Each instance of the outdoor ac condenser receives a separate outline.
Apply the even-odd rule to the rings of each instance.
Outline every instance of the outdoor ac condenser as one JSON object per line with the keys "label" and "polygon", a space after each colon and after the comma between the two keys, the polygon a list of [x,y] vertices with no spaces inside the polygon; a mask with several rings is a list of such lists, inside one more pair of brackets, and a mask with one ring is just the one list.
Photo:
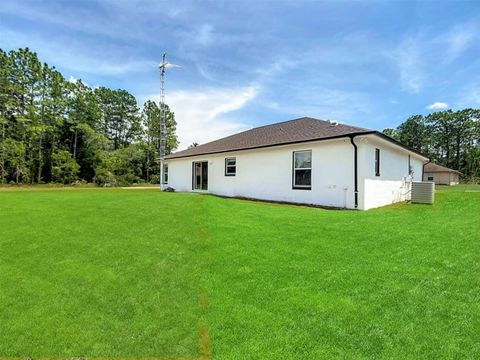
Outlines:
{"label": "outdoor ac condenser", "polygon": [[411,195],[411,199],[412,203],[416,203],[433,204],[434,202],[435,184],[434,182],[412,181]]}

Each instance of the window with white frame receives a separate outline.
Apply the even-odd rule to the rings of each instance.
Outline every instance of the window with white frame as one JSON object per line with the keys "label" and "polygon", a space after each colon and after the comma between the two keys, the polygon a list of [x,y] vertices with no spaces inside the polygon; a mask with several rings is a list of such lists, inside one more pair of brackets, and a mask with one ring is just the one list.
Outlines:
{"label": "window with white frame", "polygon": [[168,184],[168,164],[163,164],[163,181],[164,179],[163,183],[165,184]]}
{"label": "window with white frame", "polygon": [[236,158],[232,157],[234,158],[225,158],[225,176],[235,176],[236,174]]}
{"label": "window with white frame", "polygon": [[301,189],[310,190],[311,188],[312,157],[312,150],[306,150],[304,151],[299,151],[293,152],[293,183],[292,185],[293,189]]}

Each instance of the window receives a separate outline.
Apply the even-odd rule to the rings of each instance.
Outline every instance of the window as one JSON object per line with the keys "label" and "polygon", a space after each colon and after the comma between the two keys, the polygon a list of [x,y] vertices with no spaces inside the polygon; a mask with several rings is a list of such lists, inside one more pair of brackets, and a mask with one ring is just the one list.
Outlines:
{"label": "window", "polygon": [[225,176],[235,176],[236,174],[236,158],[225,158]]}
{"label": "window", "polygon": [[380,176],[380,149],[376,148],[375,151],[375,176]]}
{"label": "window", "polygon": [[312,160],[312,154],[311,149],[307,151],[301,151],[293,152],[293,189],[300,189],[311,190],[311,182]]}
{"label": "window", "polygon": [[164,179],[163,183],[165,184],[168,184],[168,164],[163,164],[163,181]]}
{"label": "window", "polygon": [[429,173],[427,179],[427,181],[434,181],[434,178],[433,173]]}

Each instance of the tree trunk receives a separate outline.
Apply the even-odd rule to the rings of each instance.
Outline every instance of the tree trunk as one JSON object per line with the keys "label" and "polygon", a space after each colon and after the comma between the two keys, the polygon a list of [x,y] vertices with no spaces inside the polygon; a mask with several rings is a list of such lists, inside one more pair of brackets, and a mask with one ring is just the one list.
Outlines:
{"label": "tree trunk", "polygon": [[446,166],[450,166],[450,141],[448,133],[446,136]]}
{"label": "tree trunk", "polygon": [[2,184],[5,183],[5,147],[4,143],[5,139],[5,122],[3,122],[2,125],[2,148],[1,150],[2,154],[1,173],[1,182]]}
{"label": "tree trunk", "polygon": [[53,175],[53,155],[55,152],[56,146],[56,142],[57,140],[54,132],[51,137],[51,140],[52,142],[49,157],[50,158],[49,165],[49,171],[50,181],[52,181]]}
{"label": "tree trunk", "polygon": [[42,164],[43,160],[42,157],[42,145],[43,133],[41,133],[39,137],[39,143],[38,156],[38,160],[37,179],[37,183],[39,183],[41,182]]}
{"label": "tree trunk", "polygon": [[151,142],[147,141],[147,160],[146,175],[146,179],[148,184],[150,180],[150,173],[149,169],[150,165],[150,153],[149,155],[150,147],[150,143]]}
{"label": "tree trunk", "polygon": [[456,140],[456,170],[459,170],[460,168],[460,150],[461,136],[460,131],[457,131]]}
{"label": "tree trunk", "polygon": [[78,130],[79,129],[75,128],[74,138],[73,153],[73,157],[76,161],[77,144],[78,136]]}
{"label": "tree trunk", "polygon": [[149,150],[147,150],[147,159],[146,176],[146,180],[148,184],[149,182],[149,176],[150,178],[149,171],[150,162],[149,157]]}
{"label": "tree trunk", "polygon": [[28,155],[28,163],[30,164],[29,169],[30,182],[33,186],[35,178],[34,173],[34,153],[33,155],[34,150],[32,145],[32,141],[31,138],[29,138],[28,143],[28,150],[29,148]]}

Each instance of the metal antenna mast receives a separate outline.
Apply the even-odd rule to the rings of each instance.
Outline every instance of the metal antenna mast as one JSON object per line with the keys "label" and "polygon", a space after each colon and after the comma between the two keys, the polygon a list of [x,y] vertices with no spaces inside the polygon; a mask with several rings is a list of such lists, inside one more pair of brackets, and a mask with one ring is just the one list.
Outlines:
{"label": "metal antenna mast", "polygon": [[159,148],[160,158],[163,162],[165,156],[166,148],[166,138],[167,134],[166,129],[166,120],[165,115],[166,117],[165,108],[165,90],[164,86],[165,78],[165,71],[167,62],[166,61],[166,53],[163,54],[162,62],[159,66],[160,72],[160,81],[161,85],[160,92],[160,138],[159,136],[160,141]]}
{"label": "metal antenna mast", "polygon": [[162,185],[166,184],[165,183],[164,174],[164,168],[163,164],[166,153],[167,129],[166,122],[167,124],[167,114],[165,100],[165,69],[170,68],[180,67],[179,65],[175,65],[168,62],[166,58],[166,53],[165,51],[162,58],[162,62],[163,63],[159,64],[160,76],[160,129],[160,141],[159,145],[160,165],[160,189],[162,189]]}

